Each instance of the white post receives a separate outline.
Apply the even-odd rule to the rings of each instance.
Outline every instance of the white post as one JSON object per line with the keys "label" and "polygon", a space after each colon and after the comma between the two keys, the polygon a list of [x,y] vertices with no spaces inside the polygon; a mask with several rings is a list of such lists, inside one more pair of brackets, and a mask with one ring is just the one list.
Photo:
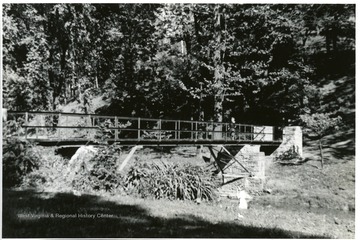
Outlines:
{"label": "white post", "polygon": [[140,149],[144,147],[142,146],[137,145],[139,146],[134,146],[131,150],[130,152],[122,163],[118,168],[117,171],[120,172],[124,169],[127,164],[137,149]]}

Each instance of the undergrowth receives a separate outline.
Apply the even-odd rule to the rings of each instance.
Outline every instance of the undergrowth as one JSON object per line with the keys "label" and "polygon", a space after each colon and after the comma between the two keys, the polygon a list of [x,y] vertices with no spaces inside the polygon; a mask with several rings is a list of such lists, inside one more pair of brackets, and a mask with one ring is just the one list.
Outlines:
{"label": "undergrowth", "polygon": [[159,163],[139,163],[132,167],[128,173],[125,182],[126,191],[130,194],[138,195],[144,198],[151,197],[157,199],[166,198],[172,200],[178,199],[181,200],[203,200],[210,201],[215,199],[215,190],[216,188],[211,178],[211,173],[198,166],[194,166],[189,164],[182,166],[175,164],[161,162]]}
{"label": "undergrowth", "polygon": [[[34,188],[43,191],[51,191],[62,192],[77,191],[81,193],[96,194],[102,194],[106,193],[115,194],[125,194],[143,197],[143,198],[191,200],[201,200],[210,201],[214,199],[216,194],[216,187],[209,171],[205,170],[201,167],[188,164],[182,165],[171,163],[136,163],[128,172],[120,173],[117,170],[121,148],[115,144],[111,145],[92,147],[82,147],[77,151],[81,151],[76,158],[70,161],[56,154],[53,148],[33,146],[28,143],[22,143],[11,135],[4,140],[3,150],[4,187],[9,187]],[[3,135],[7,136],[7,132]]]}
{"label": "undergrowth", "polygon": [[119,146],[115,145],[108,146],[97,148],[97,150],[93,157],[92,157],[87,161],[83,161],[80,167],[75,176],[72,180],[72,185],[74,189],[83,192],[93,193],[100,192],[118,193],[122,191],[123,181],[122,175],[117,171],[117,163],[121,150]]}
{"label": "undergrowth", "polygon": [[42,152],[40,153],[41,158],[39,162],[39,167],[25,176],[21,185],[24,188],[35,188],[40,190],[49,191],[64,191],[72,189],[67,179],[65,174],[67,170],[67,164],[65,159],[58,155],[55,155],[53,149],[40,148],[38,152]]}
{"label": "undergrowth", "polygon": [[77,191],[83,193],[94,194],[113,193],[117,193],[123,189],[121,186],[123,185],[122,177],[116,170],[117,158],[119,149],[115,146],[111,147],[108,146],[96,148],[96,153],[90,154],[84,147],[81,153],[73,162],[73,164],[59,155],[55,155],[54,149],[41,148],[41,159],[39,163],[38,169],[26,174],[22,180],[21,187],[26,188],[34,188],[46,191],[55,191],[62,192]]}
{"label": "undergrowth", "polygon": [[40,157],[38,153],[34,150],[33,145],[27,142],[22,142],[15,138],[10,139],[4,139],[3,146],[3,185],[6,187],[13,187],[18,185],[22,183],[25,177],[33,171],[39,168],[40,162]]}
{"label": "undergrowth", "polygon": [[25,177],[34,170],[39,168],[40,160],[40,156],[34,149],[34,145],[26,141],[20,141],[16,136],[19,132],[21,128],[20,127],[24,120],[22,119],[17,119],[8,121],[4,124],[3,133],[2,155],[3,177],[3,187],[12,187],[17,186],[22,183]]}
{"label": "undergrowth", "polygon": [[298,162],[303,160],[299,153],[294,150],[296,149],[291,148],[284,152],[280,155],[276,157],[275,162],[282,163]]}

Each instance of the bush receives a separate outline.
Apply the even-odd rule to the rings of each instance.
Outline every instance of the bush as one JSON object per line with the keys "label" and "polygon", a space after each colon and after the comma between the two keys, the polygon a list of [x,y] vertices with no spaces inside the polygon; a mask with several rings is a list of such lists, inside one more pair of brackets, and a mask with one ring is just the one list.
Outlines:
{"label": "bush", "polygon": [[66,160],[57,154],[56,156],[53,148],[43,147],[45,148],[38,148],[41,153],[41,160],[39,164],[39,167],[25,176],[21,185],[22,187],[29,188],[36,188],[40,190],[47,191],[66,191],[71,189],[70,182],[66,178],[66,173],[67,167]]}
{"label": "bush", "polygon": [[72,187],[76,190],[83,192],[93,193],[100,192],[121,192],[123,183],[121,174],[117,172],[117,163],[120,153],[120,147],[115,145],[112,145],[99,148],[95,156],[90,159],[87,163],[83,163],[79,171],[75,176],[72,182]]}
{"label": "bush", "polygon": [[40,157],[38,153],[34,150],[34,146],[27,142],[23,142],[15,138],[10,137],[4,139],[3,146],[3,183],[4,187],[12,187],[17,186],[22,183],[23,179],[28,174],[39,167]]}
{"label": "bush", "polygon": [[276,157],[275,161],[280,162],[301,161],[302,159],[302,158],[299,154],[299,153],[295,151],[295,150],[291,148],[284,152],[280,155]]}
{"label": "bush", "polygon": [[181,200],[193,200],[200,199],[209,201],[215,199],[215,185],[211,177],[211,172],[204,170],[198,166],[186,165],[182,166],[175,164],[169,164],[162,162],[160,163],[156,163],[146,164],[148,163],[137,164],[131,168],[127,175],[125,182],[125,185],[127,193],[139,195],[142,197],[152,197],[156,199],[165,198],[172,200],[178,199]]}
{"label": "bush", "polygon": [[105,192],[112,193],[122,193],[123,183],[121,175],[116,172],[116,164],[119,153],[118,147],[112,146],[97,148],[97,153],[88,160],[86,155],[84,159],[78,159],[77,166],[69,166],[67,160],[58,155],[55,155],[53,148],[45,148],[41,149],[42,158],[38,168],[25,176],[21,185],[21,186],[35,188],[45,191],[53,191],[66,192],[75,190],[83,193],[96,194],[100,194]]}

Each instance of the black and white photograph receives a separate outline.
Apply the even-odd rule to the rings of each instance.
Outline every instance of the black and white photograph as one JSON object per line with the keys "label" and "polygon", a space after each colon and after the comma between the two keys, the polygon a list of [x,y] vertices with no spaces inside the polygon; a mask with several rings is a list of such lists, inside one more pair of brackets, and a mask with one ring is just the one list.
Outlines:
{"label": "black and white photograph", "polygon": [[1,238],[274,238],[355,239],[355,45],[356,3],[273,3],[211,2],[207,3],[175,2],[123,2],[95,3],[83,1],[71,3],[13,2],[1,3],[1,58],[2,198]]}

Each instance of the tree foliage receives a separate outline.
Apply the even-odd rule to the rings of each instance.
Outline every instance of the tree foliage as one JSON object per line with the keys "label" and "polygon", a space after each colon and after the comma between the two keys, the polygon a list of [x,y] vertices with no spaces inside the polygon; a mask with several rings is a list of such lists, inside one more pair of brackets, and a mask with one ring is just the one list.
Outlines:
{"label": "tree foliage", "polygon": [[90,111],[89,102],[95,96],[100,95],[111,104],[97,111],[104,113],[137,116],[227,121],[234,116],[238,122],[248,122],[260,124],[279,124],[298,123],[300,115],[312,112],[319,107],[320,92],[315,90],[321,79],[348,73],[355,61],[355,5],[341,4],[243,4],[3,4],[3,83],[4,105],[12,110],[56,110],[67,102],[77,101],[82,105],[85,112]]}
{"label": "tree foliage", "polygon": [[320,138],[324,137],[328,131],[335,127],[338,127],[340,122],[341,122],[341,118],[340,116],[336,117],[331,117],[329,113],[323,114],[325,113],[315,113],[315,114],[308,115],[310,114],[300,115],[301,120],[303,121],[305,125],[311,132],[313,134]]}

